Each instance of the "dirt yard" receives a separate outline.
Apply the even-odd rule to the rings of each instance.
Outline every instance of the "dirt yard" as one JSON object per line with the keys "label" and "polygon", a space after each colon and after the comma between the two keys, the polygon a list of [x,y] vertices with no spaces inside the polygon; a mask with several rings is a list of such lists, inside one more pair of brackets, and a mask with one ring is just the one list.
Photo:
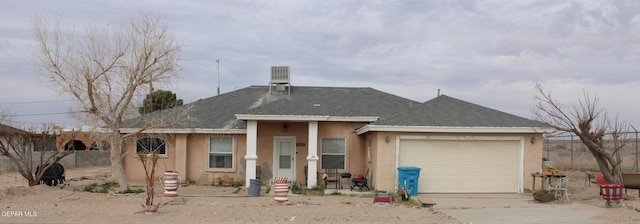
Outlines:
{"label": "dirt yard", "polygon": [[[322,196],[308,196],[290,195],[288,203],[276,203],[270,195],[263,194],[259,197],[248,196],[246,188],[219,187],[195,185],[184,186],[179,189],[179,193],[187,204],[176,205],[161,196],[161,186],[156,186],[156,202],[163,204],[156,215],[146,215],[141,211],[144,200],[144,194],[122,194],[92,193],[83,191],[85,187],[94,183],[101,184],[107,182],[108,167],[72,169],[67,170],[67,181],[64,187],[51,187],[43,185],[28,188],[17,173],[0,173],[0,223],[13,222],[40,223],[59,222],[98,222],[189,223],[215,222],[236,223],[280,223],[284,222],[315,223],[349,222],[354,223],[461,223],[438,210],[411,205],[383,205],[373,204],[373,196],[326,195]],[[604,202],[598,192],[598,187],[594,184],[585,184],[584,171],[565,171],[570,178],[569,191],[570,201],[561,200],[548,203],[578,203],[604,207]],[[632,209],[640,208],[640,201],[637,190],[629,190],[623,202],[623,208],[614,208],[611,212],[627,212]],[[143,183],[130,183],[134,186],[141,187]]]}
{"label": "dirt yard", "polygon": [[[155,188],[159,195],[155,201],[164,204],[155,215],[147,215],[143,213],[144,194],[112,194],[83,192],[84,187],[93,183],[104,183],[106,179],[105,173],[89,170],[90,175],[84,176],[68,177],[68,185],[63,188],[43,185],[31,187],[8,187],[15,179],[6,175],[1,176],[4,189],[0,191],[0,223],[13,222],[107,222],[182,223],[224,222],[229,223],[281,223],[285,222],[306,223],[339,223],[350,222],[373,223],[460,223],[441,212],[432,209],[405,205],[383,205],[373,204],[373,196],[347,196],[343,195],[305,196],[290,195],[288,203],[279,203],[274,201],[272,196],[263,194],[259,197],[249,196],[245,188],[220,187],[191,185],[178,189],[186,204],[182,205],[173,205],[166,199],[162,197],[160,185]],[[133,183],[140,187],[143,183]]]}

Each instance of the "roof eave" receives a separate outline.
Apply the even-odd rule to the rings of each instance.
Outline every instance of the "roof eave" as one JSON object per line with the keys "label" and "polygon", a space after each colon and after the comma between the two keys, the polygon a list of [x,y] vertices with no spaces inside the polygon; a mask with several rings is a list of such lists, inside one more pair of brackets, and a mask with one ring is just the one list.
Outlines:
{"label": "roof eave", "polygon": [[[244,129],[216,129],[194,128],[169,128],[165,129],[149,129],[142,132],[142,133],[155,134],[246,134],[248,130]],[[139,128],[120,128],[121,133],[133,133],[141,131]]]}
{"label": "roof eave", "polygon": [[549,133],[555,130],[551,128],[539,127],[467,127],[445,126],[403,126],[381,125],[367,125],[355,131],[358,135],[373,131],[402,132],[422,132],[445,133]]}
{"label": "roof eave", "polygon": [[267,115],[245,114],[235,114],[236,118],[242,120],[250,120],[273,121],[330,121],[353,122],[373,122],[378,121],[379,117],[373,116],[340,116],[318,115]]}

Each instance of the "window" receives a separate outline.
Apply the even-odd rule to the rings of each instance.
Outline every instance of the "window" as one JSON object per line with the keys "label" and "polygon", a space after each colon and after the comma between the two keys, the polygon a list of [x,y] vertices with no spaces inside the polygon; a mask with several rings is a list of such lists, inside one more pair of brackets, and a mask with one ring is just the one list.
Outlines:
{"label": "window", "polygon": [[233,139],[230,137],[210,137],[209,156],[209,168],[233,168]]}
{"label": "window", "polygon": [[321,150],[322,155],[321,156],[321,169],[345,169],[346,153],[346,139],[330,138],[325,138],[327,139],[322,139],[321,144],[322,149]]}
{"label": "window", "polygon": [[161,155],[165,155],[166,153],[166,145],[164,140],[160,138],[153,138],[149,137],[147,138],[142,138],[137,140],[136,147],[136,154],[139,153],[145,153],[150,154],[155,151],[156,151]]}

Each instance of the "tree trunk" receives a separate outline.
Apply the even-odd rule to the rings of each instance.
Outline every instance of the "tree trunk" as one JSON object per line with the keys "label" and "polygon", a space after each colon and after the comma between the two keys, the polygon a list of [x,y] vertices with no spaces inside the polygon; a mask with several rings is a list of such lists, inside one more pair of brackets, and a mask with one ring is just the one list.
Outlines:
{"label": "tree trunk", "polygon": [[34,186],[39,184],[36,180],[32,179],[28,179],[28,185],[30,186]]}
{"label": "tree trunk", "polygon": [[111,149],[110,155],[111,167],[111,179],[119,184],[118,190],[123,191],[128,189],[128,183],[125,171],[124,169],[123,158],[120,148],[121,143],[118,139],[110,141]]}
{"label": "tree trunk", "polygon": [[604,178],[611,184],[618,184],[622,183],[621,168],[619,164],[612,163],[611,164],[607,158],[607,155],[594,152],[590,150],[595,159],[596,159],[599,169],[602,173]]}

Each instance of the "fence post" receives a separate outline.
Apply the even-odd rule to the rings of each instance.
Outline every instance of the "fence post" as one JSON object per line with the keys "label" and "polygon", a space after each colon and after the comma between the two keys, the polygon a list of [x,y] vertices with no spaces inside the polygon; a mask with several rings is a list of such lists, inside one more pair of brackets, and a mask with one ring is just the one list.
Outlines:
{"label": "fence post", "polygon": [[572,170],[574,167],[574,150],[573,143],[574,143],[573,139],[573,135],[570,135],[571,155],[571,164],[570,166]]}
{"label": "fence post", "polygon": [[547,144],[545,145],[547,145],[546,150],[547,150],[547,154],[546,158],[549,160],[550,160],[549,156],[550,146],[550,141],[551,141],[549,136],[547,136],[546,141]]}
{"label": "fence post", "polygon": [[635,154],[636,158],[634,163],[635,168],[635,172],[638,172],[639,165],[638,156],[638,132],[633,125],[630,125],[634,131],[635,135],[635,144],[636,152]]}

